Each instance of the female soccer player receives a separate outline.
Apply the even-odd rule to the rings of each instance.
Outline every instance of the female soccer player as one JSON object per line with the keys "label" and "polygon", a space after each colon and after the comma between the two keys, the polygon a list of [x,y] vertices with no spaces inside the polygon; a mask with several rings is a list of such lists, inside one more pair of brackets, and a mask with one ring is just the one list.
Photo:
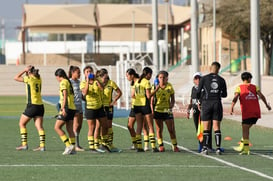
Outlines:
{"label": "female soccer player", "polygon": [[179,152],[179,150],[177,146],[177,141],[176,137],[174,120],[172,110],[174,106],[175,102],[175,95],[174,90],[172,86],[168,81],[168,73],[165,71],[160,71],[158,75],[159,84],[151,91],[155,94],[153,95],[151,102],[152,104],[154,117],[156,125],[157,137],[157,141],[159,146],[159,150],[160,152],[164,152],[165,150],[163,142],[163,124],[164,120],[167,126],[170,136],[172,144],[172,150],[175,152]]}
{"label": "female soccer player", "polygon": [[248,72],[245,72],[241,74],[241,78],[243,82],[242,84],[237,87],[235,91],[235,95],[233,99],[231,107],[231,112],[229,113],[233,114],[234,107],[239,97],[240,101],[242,116],[242,134],[243,138],[242,138],[240,146],[236,147],[234,147],[234,150],[238,151],[242,155],[248,155],[250,154],[249,145],[249,136],[250,128],[254,125],[255,125],[257,121],[261,116],[260,108],[259,104],[258,97],[259,96],[266,106],[268,110],[271,110],[271,106],[267,103],[265,96],[261,93],[260,89],[255,85],[251,84],[252,75]]}
{"label": "female soccer player", "polygon": [[158,152],[158,150],[156,146],[154,130],[153,123],[152,113],[150,104],[150,100],[152,96],[151,89],[151,85],[149,81],[151,79],[152,75],[152,69],[146,66],[143,70],[142,74],[139,79],[135,84],[133,87],[132,92],[132,98],[136,98],[133,105],[137,123],[136,136],[137,148],[137,152],[142,152],[144,151],[142,147],[142,140],[141,135],[144,119],[145,118],[147,122],[149,129],[149,136],[152,149],[153,152]]}
{"label": "female soccer player", "polygon": [[[85,117],[86,117],[89,129],[88,132],[88,137],[89,147],[90,151],[95,152],[102,152],[109,151],[110,153],[110,148],[107,142],[107,134],[108,130],[107,123],[107,119],[106,114],[103,107],[102,100],[102,96],[103,88],[99,82],[95,79],[95,75],[93,73],[93,68],[89,66],[88,66],[84,68],[85,78],[86,78],[83,82],[82,80],[80,87],[82,91],[83,96],[85,96],[86,105],[85,110]],[[99,142],[98,138],[100,133],[99,132],[95,132],[96,124],[96,120],[98,119],[101,126],[101,131],[102,139],[101,137],[102,144],[99,148]]]}
{"label": "female soccer player", "polygon": [[[57,80],[60,84],[59,91],[61,108],[54,127],[56,132],[60,137],[66,146],[65,150],[62,155],[74,154],[76,153],[74,145],[75,145],[75,135],[73,129],[73,121],[76,110],[76,108],[74,102],[74,94],[72,85],[64,70],[62,69],[58,69],[55,71],[55,75]],[[67,137],[65,133],[62,129],[62,128],[65,124],[69,136],[69,140]]]}
{"label": "female soccer player", "polygon": [[[131,137],[132,145],[131,149],[137,149],[136,140],[136,133],[134,127],[135,122],[136,120],[133,106],[134,102],[134,100],[136,99],[132,98],[131,103],[131,110],[129,114],[127,127],[130,133]],[[131,89],[133,88],[134,84],[138,81],[139,77],[139,76],[134,69],[130,68],[126,71],[126,74],[127,80],[131,82]],[[148,151],[149,149],[149,139],[148,130],[146,122],[146,120],[145,119],[143,125],[144,143],[144,151]]]}
{"label": "female soccer player", "polygon": [[[38,132],[40,140],[40,146],[33,150],[34,151],[45,151],[45,132],[43,126],[44,106],[42,100],[41,94],[41,90],[42,80],[39,73],[39,71],[37,68],[36,70],[34,66],[29,65],[22,71],[15,76],[14,79],[15,80],[19,82],[22,82],[26,84],[27,102],[27,106],[25,110],[22,114],[20,118],[19,123],[21,138],[21,145],[17,147],[16,146],[16,150],[28,150],[27,134],[26,124],[33,118],[34,120],[35,126]],[[23,77],[24,73],[26,75]]]}
{"label": "female soccer player", "polygon": [[77,151],[84,151],[84,149],[80,146],[79,141],[79,136],[82,126],[83,117],[82,100],[82,93],[80,89],[80,68],[77,66],[70,66],[69,71],[69,75],[70,81],[72,85],[74,93],[74,103],[76,107],[76,111],[73,122],[73,132],[74,130],[76,144],[75,149]]}
{"label": "female soccer player", "polygon": [[[108,134],[108,140],[109,146],[110,146],[112,151],[114,150],[113,141],[113,131],[112,127],[113,115],[114,112],[113,107],[116,103],[118,99],[122,96],[122,92],[115,82],[109,79],[108,71],[104,68],[99,71],[99,76],[101,80],[102,85],[104,89],[103,90],[103,102],[104,110],[105,110],[108,121],[107,120]],[[112,97],[113,93],[113,91],[115,91],[116,95],[114,98]]]}

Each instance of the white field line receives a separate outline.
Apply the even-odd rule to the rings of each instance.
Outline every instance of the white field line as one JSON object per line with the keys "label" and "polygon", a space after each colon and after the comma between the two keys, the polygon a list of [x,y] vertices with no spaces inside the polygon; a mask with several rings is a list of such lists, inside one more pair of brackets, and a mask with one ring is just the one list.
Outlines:
{"label": "white field line", "polygon": [[0,165],[0,167],[108,167],[129,168],[141,167],[152,168],[168,168],[166,167],[173,168],[171,167],[176,168],[224,168],[224,169],[229,168],[231,168],[227,166],[209,165],[171,165],[167,164],[153,165],[116,165],[105,165],[87,164],[16,164],[12,165]]}
{"label": "white field line", "polygon": [[[210,156],[208,155],[203,155],[194,151],[191,150],[185,147],[181,146],[178,145],[179,148],[190,153],[197,155],[206,157],[212,159],[229,166],[232,167],[237,168],[244,171],[249,172],[254,174],[268,179],[273,180],[273,177],[270,176],[255,170],[249,169],[248,168],[237,165],[230,162],[228,162],[219,158]],[[251,152],[254,154],[258,156],[260,156],[268,159],[272,159],[272,157],[265,155]],[[114,126],[127,130],[127,127],[113,123]],[[170,142],[164,141],[163,141],[165,144],[172,145]],[[44,101],[47,103],[51,105],[55,105],[54,104],[48,101]]]}
{"label": "white field line", "polygon": [[251,151],[251,155],[252,154],[263,157],[269,159],[273,160],[273,157],[271,156],[258,153],[254,152]]}
{"label": "white field line", "polygon": [[[203,155],[194,151],[191,150],[187,148],[182,146],[177,146],[181,149],[188,152],[199,156],[203,156],[214,160],[224,164],[231,167],[240,169],[241,170],[251,173],[252,173],[261,177],[266,178],[272,180],[273,180],[273,177],[272,177],[261,172],[244,167],[240,166],[230,162],[220,159],[220,158],[207,155]],[[127,130],[128,129],[124,126],[113,123],[114,126]],[[172,145],[170,142],[164,141],[165,144]]]}

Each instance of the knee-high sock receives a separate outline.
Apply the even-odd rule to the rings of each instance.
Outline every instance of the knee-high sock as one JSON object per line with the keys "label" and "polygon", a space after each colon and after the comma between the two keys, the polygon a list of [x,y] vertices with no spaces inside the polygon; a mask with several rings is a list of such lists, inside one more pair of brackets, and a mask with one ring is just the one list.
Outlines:
{"label": "knee-high sock", "polygon": [[27,145],[27,129],[25,128],[21,128],[20,131],[21,139],[21,143],[23,146]]}
{"label": "knee-high sock", "polygon": [[204,130],[203,133],[203,144],[204,148],[208,148],[209,147],[209,143],[210,131],[208,130]]}
{"label": "knee-high sock", "polygon": [[39,132],[40,146],[41,147],[45,147],[45,131],[44,130],[40,130]]}
{"label": "knee-high sock", "polygon": [[215,133],[215,139],[216,145],[219,149],[221,145],[221,131],[220,130],[216,130]]}

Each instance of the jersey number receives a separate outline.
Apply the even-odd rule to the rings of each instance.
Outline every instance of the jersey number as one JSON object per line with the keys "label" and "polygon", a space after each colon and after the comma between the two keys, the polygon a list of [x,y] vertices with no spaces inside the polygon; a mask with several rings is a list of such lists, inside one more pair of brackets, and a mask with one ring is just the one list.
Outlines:
{"label": "jersey number", "polygon": [[39,84],[35,84],[35,90],[37,93],[41,91],[40,90]]}

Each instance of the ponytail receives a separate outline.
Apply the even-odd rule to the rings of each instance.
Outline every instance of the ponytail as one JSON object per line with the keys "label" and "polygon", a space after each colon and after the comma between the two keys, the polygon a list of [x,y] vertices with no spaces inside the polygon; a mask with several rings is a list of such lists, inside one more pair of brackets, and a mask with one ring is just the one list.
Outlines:
{"label": "ponytail", "polygon": [[142,79],[146,77],[149,73],[152,74],[153,72],[151,68],[147,67],[146,66],[143,70],[143,71],[138,81],[138,83],[140,83]]}
{"label": "ponytail", "polygon": [[60,68],[55,71],[55,76],[61,77],[69,81],[70,88],[73,95],[74,95],[74,92],[71,82],[66,74],[66,72],[62,69]]}

